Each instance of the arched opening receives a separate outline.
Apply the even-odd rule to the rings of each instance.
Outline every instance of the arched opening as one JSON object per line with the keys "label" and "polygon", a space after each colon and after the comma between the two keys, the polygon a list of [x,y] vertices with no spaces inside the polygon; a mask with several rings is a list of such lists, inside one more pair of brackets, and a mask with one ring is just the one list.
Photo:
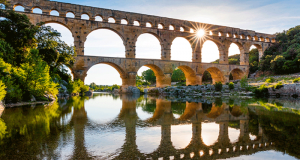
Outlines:
{"label": "arched opening", "polygon": [[113,17],[109,17],[111,18],[108,18],[108,23],[115,23],[115,19]]}
{"label": "arched opening", "polygon": [[[142,128],[138,127],[136,131],[136,143],[138,150],[142,153],[149,154],[153,152],[159,147],[161,140],[161,127],[159,126],[156,126],[152,127]],[[150,143],[149,139],[150,137],[151,141]]]}
{"label": "arched opening", "polygon": [[88,85],[94,82],[96,85],[111,86],[115,84],[120,85],[122,85],[122,81],[121,77],[123,73],[124,74],[123,72],[118,66],[111,63],[102,63],[95,65],[90,68],[87,73],[87,75],[85,78],[85,84],[89,84]]}
{"label": "arched opening", "polygon": [[240,49],[238,45],[234,43],[232,43],[229,48],[228,53],[228,60],[229,64],[239,65],[240,63]]}
{"label": "arched opening", "polygon": [[133,24],[135,26],[140,26],[140,22],[138,21],[134,21]]}
{"label": "arched opening", "polygon": [[95,21],[103,21],[103,18],[100,16],[98,15],[95,17]]}
{"label": "arched opening", "polygon": [[84,13],[84,14],[81,15],[81,19],[88,20],[90,19],[89,15]]}
{"label": "arched opening", "polygon": [[158,24],[158,29],[164,29],[164,28],[163,24]]}
{"label": "arched opening", "polygon": [[199,76],[197,76],[195,71],[191,68],[189,66],[181,65],[183,66],[178,66],[173,72],[171,79],[171,81],[177,85],[182,85],[180,86],[187,85],[200,85],[202,81]]}
{"label": "arched opening", "polygon": [[205,71],[202,76],[202,84],[212,84],[212,79],[211,74],[207,71]]}
{"label": "arched opening", "polygon": [[206,146],[210,146],[214,144],[218,139],[219,133],[219,124],[211,122],[212,123],[202,123],[202,129],[201,133],[203,142]]}
{"label": "arched opening", "polygon": [[258,37],[257,36],[253,36],[253,41],[258,41]]}
{"label": "arched opening", "polygon": [[240,35],[240,39],[245,39],[245,35],[241,34],[243,35]]}
{"label": "arched opening", "polygon": [[55,16],[59,16],[59,12],[56,10],[51,10],[50,13],[50,15]]}
{"label": "arched opening", "polygon": [[247,37],[247,40],[252,40],[252,38],[249,34]]}
{"label": "arched opening", "polygon": [[137,40],[136,45],[136,58],[140,58],[157,59],[161,59],[161,47],[160,42],[157,37],[152,34],[148,33],[146,33],[141,35],[140,35]]}
{"label": "arched opening", "polygon": [[206,40],[202,47],[201,55],[202,59],[202,62],[209,63],[218,63],[218,61],[215,61],[219,59],[219,51],[218,47],[215,42],[208,40]]}
{"label": "arched opening", "polygon": [[42,10],[40,8],[36,7],[32,9],[32,13],[41,14],[42,14]]}
{"label": "arched opening", "polygon": [[[120,120],[119,116],[120,112],[120,106],[122,106],[122,100],[120,99],[108,97],[107,94],[102,94],[106,96],[97,96],[97,98],[92,99],[84,101],[84,106],[83,110],[85,111],[88,123],[92,127],[85,127],[84,130],[85,131],[84,136],[84,144],[92,144],[94,148],[89,151],[93,152],[97,152],[97,156],[102,157],[108,157],[108,152],[110,155],[110,151],[117,151],[126,141],[126,137],[124,133],[125,131],[125,127],[119,130],[115,130],[114,123],[115,124]],[[80,117],[84,117],[84,114],[81,114]],[[97,134],[99,136],[90,136]],[[104,132],[99,133],[100,130]],[[104,148],[103,144],[106,144]],[[113,132],[110,131],[114,130]],[[109,150],[106,149],[109,148]]]}
{"label": "arched opening", "polygon": [[129,22],[125,19],[122,19],[121,22],[121,24],[127,25],[128,23]]}
{"label": "arched opening", "polygon": [[85,44],[85,52],[84,50],[85,55],[98,56],[117,57],[124,57],[125,59],[125,47],[123,41],[123,39],[115,32],[111,30],[107,29],[98,29],[93,31],[87,36]]}
{"label": "arched opening", "polygon": [[249,72],[250,74],[255,73],[259,68],[259,61],[260,57],[264,56],[263,55],[263,52],[261,46],[259,45],[253,45],[250,47],[249,54],[249,67],[250,65]]}
{"label": "arched opening", "polygon": [[25,9],[22,5],[18,4],[14,6],[14,11],[24,12],[25,10]]}
{"label": "arched opening", "polygon": [[181,37],[178,37],[174,39],[171,46],[171,60],[186,61],[192,61],[192,50],[190,42],[186,39]]}
{"label": "arched opening", "polygon": [[[60,39],[70,46],[74,46],[74,39],[71,32],[68,28],[61,24],[55,23],[46,23],[45,26],[49,26],[60,33],[61,35]],[[60,68],[60,70],[61,72],[66,73],[70,75],[72,80],[74,79],[74,76],[70,68],[64,65]]]}
{"label": "arched opening", "polygon": [[67,12],[66,17],[71,18],[75,18],[75,17],[74,13],[70,12]]}
{"label": "arched opening", "polygon": [[169,30],[174,30],[174,26],[172,25],[170,25],[169,28]]}
{"label": "arched opening", "polygon": [[58,23],[54,23],[50,22],[51,23],[46,23],[45,26],[49,26],[54,29],[58,31],[60,34],[61,32],[61,37],[59,38],[67,44],[71,46],[74,46],[74,39],[72,33],[67,27],[63,25]]}
{"label": "arched opening", "polygon": [[146,24],[146,28],[147,27],[151,28],[152,26],[153,25],[149,22],[147,22]]}
{"label": "arched opening", "polygon": [[139,74],[137,75],[142,77],[144,82],[148,82],[148,84],[147,85],[151,86],[162,87],[164,84],[164,74],[162,70],[157,66],[153,64],[146,64],[141,67],[140,67],[138,71],[136,72]]}
{"label": "arched opening", "polygon": [[217,82],[222,82],[224,85],[225,81],[223,74],[218,68],[214,67],[211,67],[205,70],[208,71],[211,76],[212,82],[212,84],[215,84]]}
{"label": "arched opening", "polygon": [[218,36],[223,36],[223,32],[218,32]]}
{"label": "arched opening", "polygon": [[242,78],[245,74],[243,71],[237,68],[235,69],[234,69],[230,72],[230,76],[231,75],[229,80],[238,80],[242,79]]}
{"label": "arched opening", "polygon": [[[187,147],[191,141],[193,135],[193,131],[192,126],[191,124],[187,124],[183,125],[172,125],[171,128],[171,141],[175,149],[183,149]],[[199,133],[201,133],[200,131]]]}
{"label": "arched opening", "polygon": [[213,35],[212,31],[209,31],[209,35]]}
{"label": "arched opening", "polygon": [[191,28],[190,31],[190,33],[195,33],[194,29]]}
{"label": "arched opening", "polygon": [[233,34],[233,38],[239,38],[238,34],[234,33],[236,34]]}
{"label": "arched opening", "polygon": [[180,31],[183,32],[185,31],[183,27],[180,27]]}
{"label": "arched opening", "polygon": [[[230,140],[231,143],[234,143],[238,141],[239,140],[240,130],[238,128],[234,128],[228,127],[228,136]],[[234,121],[232,122],[228,122],[231,123],[233,125],[235,124],[240,125],[237,123],[239,123],[238,121]]]}

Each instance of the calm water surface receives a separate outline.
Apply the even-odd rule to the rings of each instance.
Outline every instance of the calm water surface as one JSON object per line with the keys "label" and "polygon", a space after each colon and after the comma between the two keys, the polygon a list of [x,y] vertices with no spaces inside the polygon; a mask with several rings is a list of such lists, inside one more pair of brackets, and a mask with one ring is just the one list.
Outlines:
{"label": "calm water surface", "polygon": [[197,100],[198,102],[180,100],[172,98],[163,98],[127,96],[119,96],[101,93],[97,93],[90,97],[73,97],[67,101],[62,101],[46,106],[29,106],[6,109],[0,116],[0,159],[102,159],[235,159],[261,159],[265,160],[282,159],[288,160],[300,158],[300,113],[297,107],[285,108],[278,102],[270,103],[269,101],[249,99],[225,99],[215,98]]}

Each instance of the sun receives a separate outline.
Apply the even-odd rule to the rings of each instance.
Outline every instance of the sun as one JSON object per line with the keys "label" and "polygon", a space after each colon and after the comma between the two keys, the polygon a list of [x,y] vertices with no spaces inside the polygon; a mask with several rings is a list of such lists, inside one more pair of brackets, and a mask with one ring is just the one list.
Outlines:
{"label": "sun", "polygon": [[196,34],[198,38],[201,38],[205,36],[205,30],[203,29],[199,29]]}

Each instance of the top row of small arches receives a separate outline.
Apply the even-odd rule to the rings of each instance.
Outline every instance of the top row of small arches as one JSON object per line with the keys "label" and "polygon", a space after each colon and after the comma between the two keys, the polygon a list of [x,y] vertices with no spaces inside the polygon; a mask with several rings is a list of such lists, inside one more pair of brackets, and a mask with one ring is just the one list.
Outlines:
{"label": "top row of small arches", "polygon": [[[76,17],[73,12],[69,11],[64,14],[59,13],[58,11],[54,9],[49,11],[48,13],[43,13],[43,11],[38,7],[33,7],[30,12],[32,13],[43,14],[49,14],[55,16],[66,17],[71,18],[78,18],[86,20],[99,21],[111,23],[115,23],[127,25],[129,24],[128,20],[126,19],[117,20],[113,17],[107,17],[105,18],[100,15],[96,15],[93,19],[88,13],[84,13],[80,15],[82,16]],[[175,28],[174,25],[165,26],[163,23],[159,23],[156,27],[153,23],[149,22],[144,23],[146,24],[141,24],[141,22],[137,20],[136,20],[132,22],[131,21],[131,25],[138,26],[143,26],[151,28],[165,29],[172,30],[178,30],[182,32],[189,32],[194,34],[195,30],[191,28],[183,27]],[[207,35],[220,36],[224,36],[239,39],[244,39],[256,41],[265,42],[275,42],[275,40],[273,39],[268,38],[253,36],[252,38],[249,34],[248,36],[229,33],[225,34],[221,32],[213,33],[211,31],[207,33],[209,34]],[[24,12],[24,7],[21,5],[15,5],[13,10]]]}

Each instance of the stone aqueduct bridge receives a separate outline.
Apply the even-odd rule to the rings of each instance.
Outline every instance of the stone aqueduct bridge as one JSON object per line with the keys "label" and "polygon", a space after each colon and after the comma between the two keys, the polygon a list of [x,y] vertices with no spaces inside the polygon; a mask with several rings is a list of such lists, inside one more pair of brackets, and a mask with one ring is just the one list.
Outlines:
{"label": "stone aqueduct bridge", "polygon": [[[249,71],[249,51],[251,46],[254,45],[258,48],[260,57],[267,48],[275,42],[275,36],[242,29],[223,26],[207,24],[189,21],[155,16],[93,7],[58,2],[45,0],[10,0],[10,5],[9,9],[13,9],[17,6],[24,6],[24,12],[30,19],[34,25],[40,22],[51,23],[58,23],[63,25],[70,30],[74,39],[74,44],[77,50],[78,57],[76,63],[71,70],[75,78],[78,78],[84,81],[88,70],[94,65],[101,63],[108,64],[117,69],[121,76],[123,83],[123,88],[130,86],[135,86],[135,79],[138,69],[143,66],[151,68],[156,74],[158,87],[163,87],[171,84],[171,77],[173,70],[177,67],[183,70],[187,79],[187,85],[192,85],[201,84],[203,72],[206,70],[210,72],[214,81],[228,82],[230,73],[232,73],[234,79],[240,79],[243,75],[247,75]],[[125,58],[98,57],[86,56],[84,52],[84,44],[88,35],[93,31],[99,29],[108,29],[113,31],[119,35],[123,41],[125,48]],[[146,32],[153,35],[159,40],[161,47],[161,60],[156,60],[136,59],[135,47],[138,37]],[[185,62],[171,61],[171,47],[173,40],[177,37],[182,37],[186,39],[190,42],[192,50],[192,62]],[[219,64],[211,64],[201,63],[201,50],[204,43],[208,39],[214,42],[218,46],[219,52]],[[233,42],[240,48],[240,57],[241,61],[240,65],[228,65],[228,49]],[[206,26],[207,35],[207,39],[201,42],[194,42],[195,32],[198,26]],[[36,8],[42,9],[42,14],[36,14],[31,12]],[[76,17],[72,18],[65,17],[70,11]],[[89,15],[89,20],[81,19],[82,14]],[[49,15],[54,10],[58,12],[59,16]],[[95,16],[100,16],[103,21],[95,21]],[[109,23],[108,18],[113,18],[116,23]],[[126,20],[127,24],[121,24],[121,20]],[[170,30],[170,25],[174,28]]]}

